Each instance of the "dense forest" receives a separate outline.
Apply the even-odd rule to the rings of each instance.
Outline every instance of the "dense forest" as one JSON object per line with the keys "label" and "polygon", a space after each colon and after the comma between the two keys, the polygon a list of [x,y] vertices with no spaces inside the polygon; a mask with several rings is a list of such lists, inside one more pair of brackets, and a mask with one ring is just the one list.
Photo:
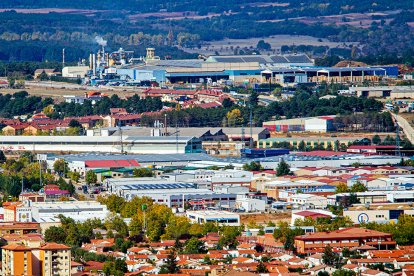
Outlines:
{"label": "dense forest", "polygon": [[[346,51],[327,53],[344,57],[360,58],[369,57],[365,60],[375,63],[380,63],[384,61],[412,63],[412,52],[414,48],[414,33],[409,24],[413,21],[414,1],[389,1],[385,0],[375,1],[375,5],[370,1],[338,1],[326,0],[320,3],[309,0],[291,0],[283,1],[287,5],[270,5],[274,1],[242,0],[219,1],[203,0],[167,1],[163,0],[149,1],[140,0],[110,1],[86,1],[4,0],[0,2],[0,8],[11,9],[0,14],[0,60],[9,61],[54,61],[61,60],[62,47],[66,49],[66,60],[74,62],[87,57],[90,51],[96,50],[98,46],[94,39],[96,35],[102,35],[108,42],[108,50],[115,50],[120,46],[136,52],[136,56],[143,55],[147,46],[155,46],[160,57],[170,56],[176,58],[196,57],[179,50],[183,47],[197,48],[207,41],[220,40],[226,38],[235,38],[266,37],[279,34],[298,35],[310,35],[343,43]],[[364,13],[388,11],[382,15],[372,15],[373,22],[369,28],[346,24],[304,23],[295,19],[303,17],[312,18],[329,15],[341,15],[343,23],[349,19],[346,14],[359,12]],[[85,12],[78,12],[30,14],[18,13],[12,10],[19,8],[63,8],[90,9]],[[179,20],[168,20],[169,12],[182,12],[185,17]],[[358,48],[353,48],[352,43],[359,43]],[[316,49],[316,53],[321,53],[322,49]],[[215,16],[203,17],[209,13]],[[202,17],[193,18],[194,14]]]}

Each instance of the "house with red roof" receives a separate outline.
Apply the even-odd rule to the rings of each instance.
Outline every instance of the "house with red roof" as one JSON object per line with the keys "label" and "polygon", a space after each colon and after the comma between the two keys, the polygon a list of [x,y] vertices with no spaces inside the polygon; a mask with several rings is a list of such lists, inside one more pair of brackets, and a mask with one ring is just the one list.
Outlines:
{"label": "house with red roof", "polygon": [[139,125],[142,114],[137,114],[128,113],[124,114],[111,114],[104,117],[103,116],[104,124],[107,127],[130,126],[137,126]]}
{"label": "house with red roof", "polygon": [[45,186],[43,190],[46,197],[46,200],[53,200],[58,199],[62,197],[68,197],[70,196],[70,192],[67,190],[61,190],[58,185],[53,184],[49,184]]}
{"label": "house with red roof", "polygon": [[298,211],[294,211],[293,210],[291,219],[291,223],[293,226],[296,220],[301,220],[310,219],[308,218],[315,220],[319,218],[327,219],[331,220],[334,216],[335,217],[331,212],[324,210],[311,210],[313,211],[307,210],[300,210]]}
{"label": "house with red roof", "polygon": [[396,242],[392,240],[392,235],[387,233],[361,228],[347,228],[329,232],[323,232],[309,233],[305,235],[295,237],[295,246],[299,254],[308,254],[322,252],[328,243],[333,249],[341,250],[346,247],[350,248],[367,244],[375,246],[379,248],[380,246],[392,248],[395,247]]}

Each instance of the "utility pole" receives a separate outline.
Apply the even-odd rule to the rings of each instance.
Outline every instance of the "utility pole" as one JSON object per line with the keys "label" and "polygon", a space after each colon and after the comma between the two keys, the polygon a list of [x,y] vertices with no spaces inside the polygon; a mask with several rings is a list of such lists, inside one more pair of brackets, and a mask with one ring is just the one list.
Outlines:
{"label": "utility pole", "polygon": [[395,114],[396,114],[395,118],[396,124],[396,155],[400,157],[401,157],[400,145],[399,132],[400,128],[399,130],[398,114],[398,110],[396,110]]}
{"label": "utility pole", "polygon": [[178,140],[178,136],[179,132],[177,122],[176,124],[175,134],[176,136],[176,152],[178,155],[179,151]]}
{"label": "utility pole", "polygon": [[42,179],[42,162],[43,161],[39,160],[39,164],[40,176],[40,186],[42,187],[43,186]]}
{"label": "utility pole", "polygon": [[119,136],[120,134],[120,140],[121,154],[125,153],[124,152],[123,139],[123,137],[122,128],[120,124],[120,121],[118,124],[119,134],[120,132]]}
{"label": "utility pole", "polygon": [[21,193],[25,192],[24,191],[24,179],[22,176],[21,183]]}
{"label": "utility pole", "polygon": [[253,139],[252,134],[253,136],[252,123],[252,108],[250,105],[250,119],[249,117],[250,125],[250,135],[249,148],[252,149],[253,147]]}
{"label": "utility pole", "polygon": [[164,125],[165,131],[164,135],[167,136],[167,114],[164,114]]}

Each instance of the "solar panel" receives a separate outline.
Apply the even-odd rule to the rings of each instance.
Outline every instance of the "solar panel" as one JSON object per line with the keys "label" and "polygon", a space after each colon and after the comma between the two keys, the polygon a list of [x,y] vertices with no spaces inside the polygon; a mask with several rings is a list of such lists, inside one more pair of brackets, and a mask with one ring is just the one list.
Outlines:
{"label": "solar panel", "polygon": [[286,58],[282,56],[272,56],[270,57],[273,62],[278,63],[286,63],[288,62]]}
{"label": "solar panel", "polygon": [[236,63],[241,62],[239,63],[244,62],[242,58],[238,57],[217,57],[215,58],[217,62],[232,62]]}
{"label": "solar panel", "polygon": [[311,62],[307,56],[305,55],[293,55],[291,56],[286,56],[286,58],[289,62],[296,63],[309,63]]}
{"label": "solar panel", "polygon": [[250,56],[246,57],[243,57],[243,60],[246,62],[257,62],[263,64],[267,63],[267,62],[264,58],[257,56]]}

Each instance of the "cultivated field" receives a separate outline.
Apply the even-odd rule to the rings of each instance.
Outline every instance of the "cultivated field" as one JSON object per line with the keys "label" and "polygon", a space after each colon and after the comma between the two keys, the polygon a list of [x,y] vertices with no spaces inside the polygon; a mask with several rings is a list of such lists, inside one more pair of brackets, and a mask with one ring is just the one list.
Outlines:
{"label": "cultivated field", "polygon": [[[279,53],[281,46],[286,45],[292,46],[293,45],[304,45],[323,46],[327,46],[331,48],[338,47],[343,47],[345,43],[331,42],[325,39],[319,39],[315,37],[310,36],[288,35],[277,35],[269,37],[261,38],[239,39],[224,39],[224,40],[208,42],[199,49],[182,48],[185,51],[191,53],[199,53],[205,55],[214,55],[216,51],[221,55],[233,55],[235,47],[243,48],[247,47],[248,48],[252,47],[255,48],[259,40],[263,40],[271,45],[272,51],[268,52],[264,52],[261,54],[268,54]],[[351,42],[350,44],[356,44]]]}

